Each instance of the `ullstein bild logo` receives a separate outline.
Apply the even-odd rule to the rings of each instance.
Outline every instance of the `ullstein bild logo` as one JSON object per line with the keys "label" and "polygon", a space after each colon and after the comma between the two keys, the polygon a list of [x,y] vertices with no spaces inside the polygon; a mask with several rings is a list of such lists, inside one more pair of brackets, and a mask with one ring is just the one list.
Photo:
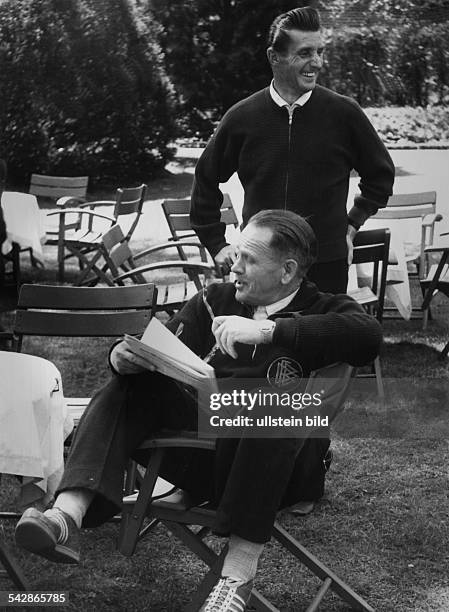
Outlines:
{"label": "ullstein bild logo", "polygon": [[303,371],[301,365],[295,360],[288,357],[279,357],[270,364],[268,368],[266,377],[269,383],[272,387],[290,390],[296,389],[299,385],[303,376]]}

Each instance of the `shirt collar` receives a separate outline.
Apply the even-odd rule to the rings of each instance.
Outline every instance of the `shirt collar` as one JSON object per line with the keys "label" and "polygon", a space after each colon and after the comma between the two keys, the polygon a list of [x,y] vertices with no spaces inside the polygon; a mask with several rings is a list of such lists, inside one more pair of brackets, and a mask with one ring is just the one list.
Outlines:
{"label": "shirt collar", "polygon": [[313,89],[303,94],[291,105],[283,99],[275,89],[274,86],[274,80],[272,80],[269,88],[271,97],[276,104],[281,107],[286,106],[296,106],[294,105],[304,106],[311,96]]}
{"label": "shirt collar", "polygon": [[[268,318],[277,312],[278,312],[284,309],[294,298],[299,290],[299,286],[295,291],[280,300],[279,300],[272,304],[263,306],[266,310]],[[257,306],[256,311],[258,307]]]}

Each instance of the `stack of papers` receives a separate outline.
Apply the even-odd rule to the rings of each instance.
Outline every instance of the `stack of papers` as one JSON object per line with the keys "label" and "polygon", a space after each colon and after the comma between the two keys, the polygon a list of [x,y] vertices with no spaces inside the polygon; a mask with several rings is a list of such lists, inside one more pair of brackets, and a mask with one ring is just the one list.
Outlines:
{"label": "stack of papers", "polygon": [[150,369],[154,368],[161,373],[200,390],[214,392],[218,391],[214,368],[199,357],[184,344],[156,318],[152,318],[143,335],[141,340],[125,334],[125,339],[134,353],[147,361]]}

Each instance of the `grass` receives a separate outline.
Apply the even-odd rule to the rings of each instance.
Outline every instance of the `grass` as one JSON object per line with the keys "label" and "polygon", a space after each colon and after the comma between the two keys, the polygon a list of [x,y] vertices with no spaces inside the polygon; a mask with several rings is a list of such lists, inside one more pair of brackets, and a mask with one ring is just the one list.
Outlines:
{"label": "grass", "polygon": [[[333,440],[335,459],[327,479],[325,496],[311,516],[300,519],[283,512],[280,523],[381,612],[443,612],[449,609],[447,570],[449,543],[449,510],[447,490],[448,440],[448,361],[438,361],[438,353],[449,337],[449,301],[438,297],[426,332],[422,332],[420,321],[385,320],[385,343],[382,356],[382,368],[392,400],[383,405],[371,397],[353,395],[337,425]],[[133,558],[124,558],[115,549],[117,525],[107,524],[99,529],[82,531],[83,558],[80,566],[59,566],[19,550],[13,549],[35,591],[62,590],[70,592],[70,605],[63,609],[102,612],[112,610],[178,612],[187,604],[205,570],[204,565],[183,549],[159,525],[139,546]],[[53,360],[62,373],[65,395],[89,395],[108,377],[106,358],[109,341],[84,342],[28,340],[24,350]],[[317,579],[271,542],[264,550],[256,583],[261,592],[284,612],[295,612],[305,609],[319,586]],[[15,477],[4,476],[1,485],[2,509],[17,509],[18,486]],[[54,281],[55,265],[37,272],[24,265],[24,281]],[[12,292],[1,297],[1,322],[7,329],[11,327],[14,296]],[[342,612],[348,609],[338,598],[328,595],[321,609],[328,612]],[[13,523],[3,522],[0,527],[7,541],[13,546]],[[0,589],[10,589],[10,584],[0,582]]]}

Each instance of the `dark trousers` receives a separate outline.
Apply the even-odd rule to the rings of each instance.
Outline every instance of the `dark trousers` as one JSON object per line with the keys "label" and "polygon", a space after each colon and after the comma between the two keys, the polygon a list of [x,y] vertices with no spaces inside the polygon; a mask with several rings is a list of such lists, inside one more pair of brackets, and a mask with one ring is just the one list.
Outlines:
{"label": "dark trousers", "polygon": [[348,280],[348,269],[347,258],[334,261],[315,263],[309,270],[306,277],[317,286],[320,291],[324,292],[337,294],[346,293]]}
{"label": "dark trousers", "polygon": [[[124,472],[130,456],[143,461],[136,449],[150,434],[165,428],[179,430],[196,428],[197,405],[173,381],[159,374],[148,372],[131,376],[116,376],[94,396],[79,424],[58,492],[75,488],[83,488],[93,491],[95,495],[83,521],[85,527],[97,526],[121,510]],[[299,452],[306,442],[302,439],[242,439],[218,439],[215,451],[192,449],[170,449],[161,469],[161,476],[198,498],[213,500],[217,507],[216,533],[225,534],[233,533],[251,541],[263,543],[269,540],[272,526],[278,509],[301,499],[301,491],[290,480],[292,474],[298,472],[297,460]]]}

